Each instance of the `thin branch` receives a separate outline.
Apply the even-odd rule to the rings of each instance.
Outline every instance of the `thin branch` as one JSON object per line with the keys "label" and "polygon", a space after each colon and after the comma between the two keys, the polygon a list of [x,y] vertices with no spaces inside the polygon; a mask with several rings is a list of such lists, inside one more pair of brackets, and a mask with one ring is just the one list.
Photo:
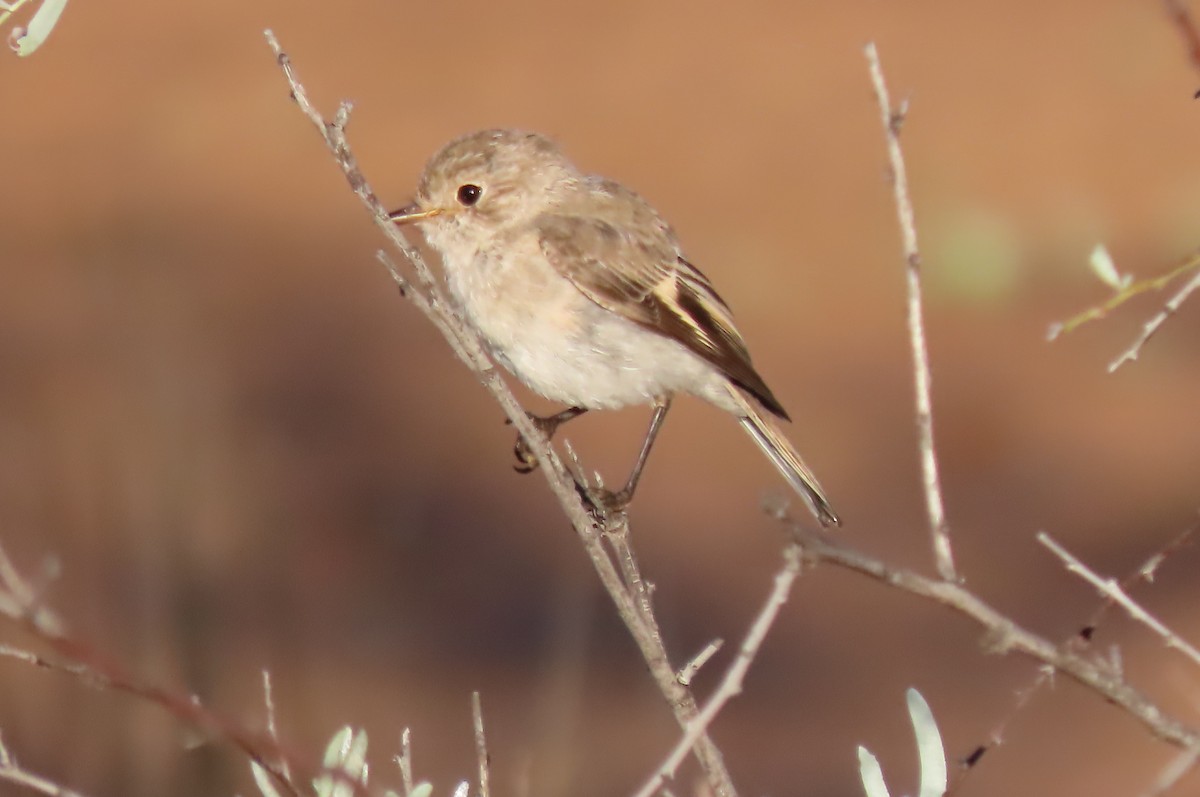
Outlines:
{"label": "thin branch", "polygon": [[1172,716],[1124,680],[1121,674],[1105,663],[1087,658],[1065,646],[1058,645],[1020,626],[959,584],[923,576],[830,541],[814,533],[798,522],[783,517],[802,550],[804,559],[814,564],[829,563],[867,576],[890,586],[943,605],[965,616],[984,628],[988,653],[1020,653],[1042,663],[1096,692],[1134,717],[1159,739],[1181,748],[1188,748],[1200,743],[1200,732]]}
{"label": "thin branch", "polygon": [[0,0],[0,25],[4,24],[10,16],[20,9],[29,0],[15,0],[11,3]]}
{"label": "thin branch", "polygon": [[913,210],[908,188],[905,164],[899,138],[900,130],[906,117],[908,103],[903,103],[897,110],[892,107],[876,47],[872,41],[864,48],[880,113],[890,165],[895,203],[902,236],[902,245],[906,268],[910,341],[914,359],[914,373],[918,435],[925,497],[934,557],[938,572],[946,581],[958,581],[943,501],[933,435],[930,365],[924,326],[920,277],[921,265]]}
{"label": "thin branch", "polygon": [[742,692],[745,675],[757,655],[762,643],[790,594],[793,585],[800,572],[801,559],[799,546],[790,543],[784,550],[784,564],[775,577],[773,587],[764,605],[756,617],[742,643],[737,656],[729,666],[720,684],[663,762],[637,793],[635,797],[651,797],[667,780],[671,779],[686,756],[726,704]]}
{"label": "thin branch", "polygon": [[622,513],[605,524],[602,536],[612,548],[623,577],[625,587],[634,598],[645,622],[662,644],[661,634],[653,610],[651,596],[653,588],[642,576],[630,538],[630,529],[627,515]]}
{"label": "thin branch", "polygon": [[[58,636],[63,633],[65,627],[61,620],[50,610],[42,605],[41,596],[49,579],[48,574],[38,587],[21,575],[13,564],[6,551],[0,546],[0,613],[29,624],[42,633]],[[58,570],[55,566],[49,570]]]}
{"label": "thin branch", "polygon": [[[1174,315],[1191,294],[1200,288],[1200,272],[1198,272],[1167,301],[1163,309],[1144,324],[1141,333],[1130,346],[1107,366],[1110,374],[1126,363],[1138,359],[1142,348],[1158,331],[1170,316]],[[1181,0],[1164,0],[1165,9],[1169,18],[1179,33],[1184,42],[1189,62],[1195,70],[1200,71],[1200,33],[1188,8]],[[1163,278],[1168,281],[1183,271],[1196,267],[1199,257],[1193,256],[1190,261],[1155,283],[1154,287],[1161,287]]]}
{"label": "thin branch", "polygon": [[[641,598],[629,589],[603,543],[602,534],[621,513],[605,513],[598,519],[577,493],[575,480],[540,430],[536,428],[489,359],[476,333],[460,318],[417,251],[390,220],[356,164],[344,132],[351,107],[343,102],[333,122],[327,122],[311,103],[289,60],[272,31],[264,32],[301,111],[317,128],[356,194],[372,214],[378,228],[417,270],[419,284],[411,283],[389,264],[403,297],[412,301],[446,338],[455,352],[497,401],[541,465],[540,470],[591,559],[599,577],[640,650],[659,689],[682,729],[690,724],[698,712],[694,696],[677,679],[654,623],[647,620],[641,608]],[[694,748],[707,780],[717,797],[732,797],[737,794],[719,750],[706,733]]]}
{"label": "thin branch", "polygon": [[477,690],[472,695],[472,711],[475,745],[478,764],[479,790],[479,797],[490,797],[490,782],[489,769],[490,759],[488,753],[484,728],[480,694]]}
{"label": "thin branch", "polygon": [[1087,323],[1105,318],[1113,311],[1139,295],[1153,291],[1160,291],[1183,275],[1200,267],[1200,253],[1193,253],[1185,260],[1168,271],[1153,277],[1134,281],[1130,273],[1120,274],[1112,263],[1106,249],[1098,245],[1091,258],[1093,271],[1097,271],[1097,262],[1102,264],[1099,268],[1100,279],[1115,292],[1102,303],[1090,307],[1061,322],[1052,323],[1047,331],[1047,340],[1053,341],[1064,335],[1071,333]]}
{"label": "thin branch", "polygon": [[[1003,742],[1008,726],[1029,704],[1042,687],[1053,682],[1055,669],[1044,665],[1037,668],[1036,674],[1027,687],[1018,690],[1013,704],[999,720],[991,732],[987,741],[979,745],[964,758],[961,774],[952,785],[947,795],[956,793],[985,754]],[[1193,524],[1151,553],[1140,565],[1129,572],[1121,581],[1122,588],[1128,591],[1141,582],[1152,582],[1157,571],[1170,555],[1181,549],[1200,529],[1200,524]],[[1066,650],[1081,654],[1089,648],[1097,630],[1116,603],[1106,596],[1079,629],[1061,643]]]}
{"label": "thin branch", "polygon": [[1165,304],[1163,309],[1144,324],[1141,332],[1136,340],[1123,352],[1108,365],[1108,372],[1113,372],[1126,362],[1136,360],[1139,356],[1142,348],[1167,320],[1171,316],[1175,314],[1190,295],[1200,287],[1200,270],[1176,292]]}
{"label": "thin branch", "polygon": [[10,782],[35,792],[52,797],[84,797],[81,793],[59,785],[48,779],[22,769],[11,755],[0,738],[0,780]]}
{"label": "thin branch", "polygon": [[401,734],[401,752],[395,759],[401,772],[404,797],[411,797],[414,789],[414,783],[412,763],[411,730],[406,727]]}
{"label": "thin branch", "polygon": [[1189,771],[1195,767],[1200,757],[1200,746],[1194,746],[1181,752],[1169,762],[1167,766],[1162,769],[1154,783],[1147,791],[1143,793],[1142,797],[1161,797],[1169,792]]}
{"label": "thin branch", "polygon": [[1143,624],[1163,639],[1167,646],[1180,651],[1195,664],[1200,665],[1200,652],[1132,599],[1115,579],[1103,579],[1045,532],[1039,532],[1036,536],[1037,541],[1046,547],[1063,561],[1068,572],[1078,575],[1091,584],[1104,596],[1114,602],[1126,611],[1132,619]]}
{"label": "thin branch", "polygon": [[[276,722],[276,716],[271,679],[269,671],[265,667],[262,671],[262,677],[264,696],[264,702],[266,714],[267,734],[277,747],[281,749]],[[279,770],[283,776],[291,782],[291,773],[287,759],[283,758],[280,762]]]}
{"label": "thin branch", "polygon": [[676,676],[680,683],[686,686],[690,686],[691,682],[699,671],[723,646],[724,642],[722,639],[715,639],[709,643],[679,669]]}
{"label": "thin branch", "polygon": [[205,707],[197,696],[184,694],[138,681],[122,667],[88,644],[68,636],[52,612],[41,604],[40,598],[15,568],[4,549],[0,545],[0,614],[20,624],[66,662],[62,664],[6,646],[0,648],[0,654],[28,662],[37,666],[69,673],[94,688],[125,693],[159,706],[180,721],[229,742],[266,771],[293,797],[299,797],[298,792],[277,765],[267,762],[268,755],[282,760],[287,756],[271,738],[249,732]]}

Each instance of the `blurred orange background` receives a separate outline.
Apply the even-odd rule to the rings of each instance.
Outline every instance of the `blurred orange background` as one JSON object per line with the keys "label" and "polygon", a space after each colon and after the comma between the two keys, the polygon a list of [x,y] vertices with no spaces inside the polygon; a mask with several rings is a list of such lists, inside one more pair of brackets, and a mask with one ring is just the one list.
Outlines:
{"label": "blurred orange background", "polygon": [[[309,762],[342,723],[370,731],[375,784],[395,783],[400,729],[413,728],[416,770],[443,794],[474,771],[469,692],[482,691],[497,795],[610,795],[631,792],[667,752],[679,733],[541,478],[511,472],[513,434],[499,411],[373,258],[383,242],[306,120],[295,109],[261,31],[274,28],[315,100],[330,114],[343,97],[355,101],[349,136],[368,179],[390,206],[407,203],[425,159],[448,138],[484,126],[520,126],[551,134],[583,168],[622,180],[655,203],[734,309],[761,372],[797,421],[790,431],[845,519],[844,540],[893,561],[932,573],[918,466],[901,254],[879,123],[861,47],[876,40],[894,96],[912,101],[903,135],[924,260],[936,430],[950,524],[967,585],[1032,629],[1057,640],[1075,631],[1097,600],[1033,539],[1045,529],[1102,572],[1120,576],[1196,518],[1200,464],[1200,299],[1193,298],[1129,366],[1105,373],[1165,297],[1151,294],[1059,341],[1046,342],[1047,326],[1109,295],[1086,267],[1091,247],[1106,241],[1120,269],[1145,277],[1168,269],[1200,244],[1200,81],[1160,3],[602,3],[72,3],[46,47],[29,59],[0,58],[4,190],[0,282],[0,540],[28,573],[53,555],[63,571],[46,596],[78,635],[149,681],[191,693],[246,727],[263,728],[260,669],[271,670],[284,744]],[[745,684],[713,729],[743,794],[859,794],[854,746],[871,746],[898,788],[913,791],[915,768],[902,690],[919,687],[939,718],[952,756],[982,744],[1036,670],[1028,661],[986,655],[977,629],[952,613],[826,567],[803,576]],[[696,680],[701,696],[713,687],[770,587],[783,537],[759,508],[763,494],[786,489],[729,418],[695,401],[677,402],[630,515],[671,652],[680,663],[717,636],[730,642]],[[24,766],[92,795],[253,794],[245,758],[220,741],[197,739],[158,708],[0,659],[0,731]],[[1017,718],[959,793],[1138,794],[1175,754],[1125,715],[1062,678]],[[1197,674],[1140,629],[1115,618],[1098,634],[1099,652],[1118,642],[1129,678],[1189,722],[1197,722]],[[593,414],[567,428],[584,461],[618,483],[633,460],[647,412]],[[1195,550],[1177,553],[1140,597],[1186,637],[1198,635]],[[9,643],[38,647],[14,629]],[[690,768],[675,789],[690,794]]]}

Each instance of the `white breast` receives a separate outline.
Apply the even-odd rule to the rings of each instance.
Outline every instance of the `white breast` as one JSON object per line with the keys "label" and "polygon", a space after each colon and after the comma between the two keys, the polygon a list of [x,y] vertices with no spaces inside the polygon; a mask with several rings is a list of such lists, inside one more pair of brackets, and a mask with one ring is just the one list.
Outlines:
{"label": "white breast", "polygon": [[643,404],[676,392],[692,392],[723,407],[729,401],[723,388],[724,380],[710,365],[677,343],[597,305],[552,268],[535,245],[510,245],[446,263],[449,287],[466,314],[498,359],[529,387],[547,398],[570,405],[598,409]]}

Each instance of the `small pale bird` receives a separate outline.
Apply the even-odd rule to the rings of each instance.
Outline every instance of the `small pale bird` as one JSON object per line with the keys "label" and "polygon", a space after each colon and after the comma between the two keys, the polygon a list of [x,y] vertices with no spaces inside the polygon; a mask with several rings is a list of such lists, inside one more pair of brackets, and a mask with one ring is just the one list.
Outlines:
{"label": "small pale bird", "polygon": [[413,204],[390,215],[397,224],[415,223],[443,261],[450,292],[497,360],[535,392],[570,407],[556,416],[536,420],[549,436],[560,423],[589,410],[650,404],[655,410],[641,453],[624,490],[607,494],[607,505],[622,508],[631,498],[648,453],[674,394],[689,392],[732,414],[824,525],[840,524],[818,482],[770,416],[791,419],[755,369],[729,309],[706,277],[685,259],[673,229],[644,199],[615,181],[582,173],[545,136],[525,131],[498,129],[471,133],[448,143],[426,163]]}

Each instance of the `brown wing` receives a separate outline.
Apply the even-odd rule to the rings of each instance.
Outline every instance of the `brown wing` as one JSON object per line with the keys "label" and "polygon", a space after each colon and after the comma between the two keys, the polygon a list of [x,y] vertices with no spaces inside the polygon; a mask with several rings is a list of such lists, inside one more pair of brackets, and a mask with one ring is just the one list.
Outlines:
{"label": "brown wing", "polygon": [[605,185],[611,191],[623,191],[624,196],[613,196],[613,212],[587,215],[545,214],[537,220],[541,248],[551,264],[594,303],[683,344],[756,398],[773,413],[787,419],[786,412],[753,367],[745,343],[735,327],[729,310],[705,276],[681,257],[669,228],[646,203],[622,188]]}

